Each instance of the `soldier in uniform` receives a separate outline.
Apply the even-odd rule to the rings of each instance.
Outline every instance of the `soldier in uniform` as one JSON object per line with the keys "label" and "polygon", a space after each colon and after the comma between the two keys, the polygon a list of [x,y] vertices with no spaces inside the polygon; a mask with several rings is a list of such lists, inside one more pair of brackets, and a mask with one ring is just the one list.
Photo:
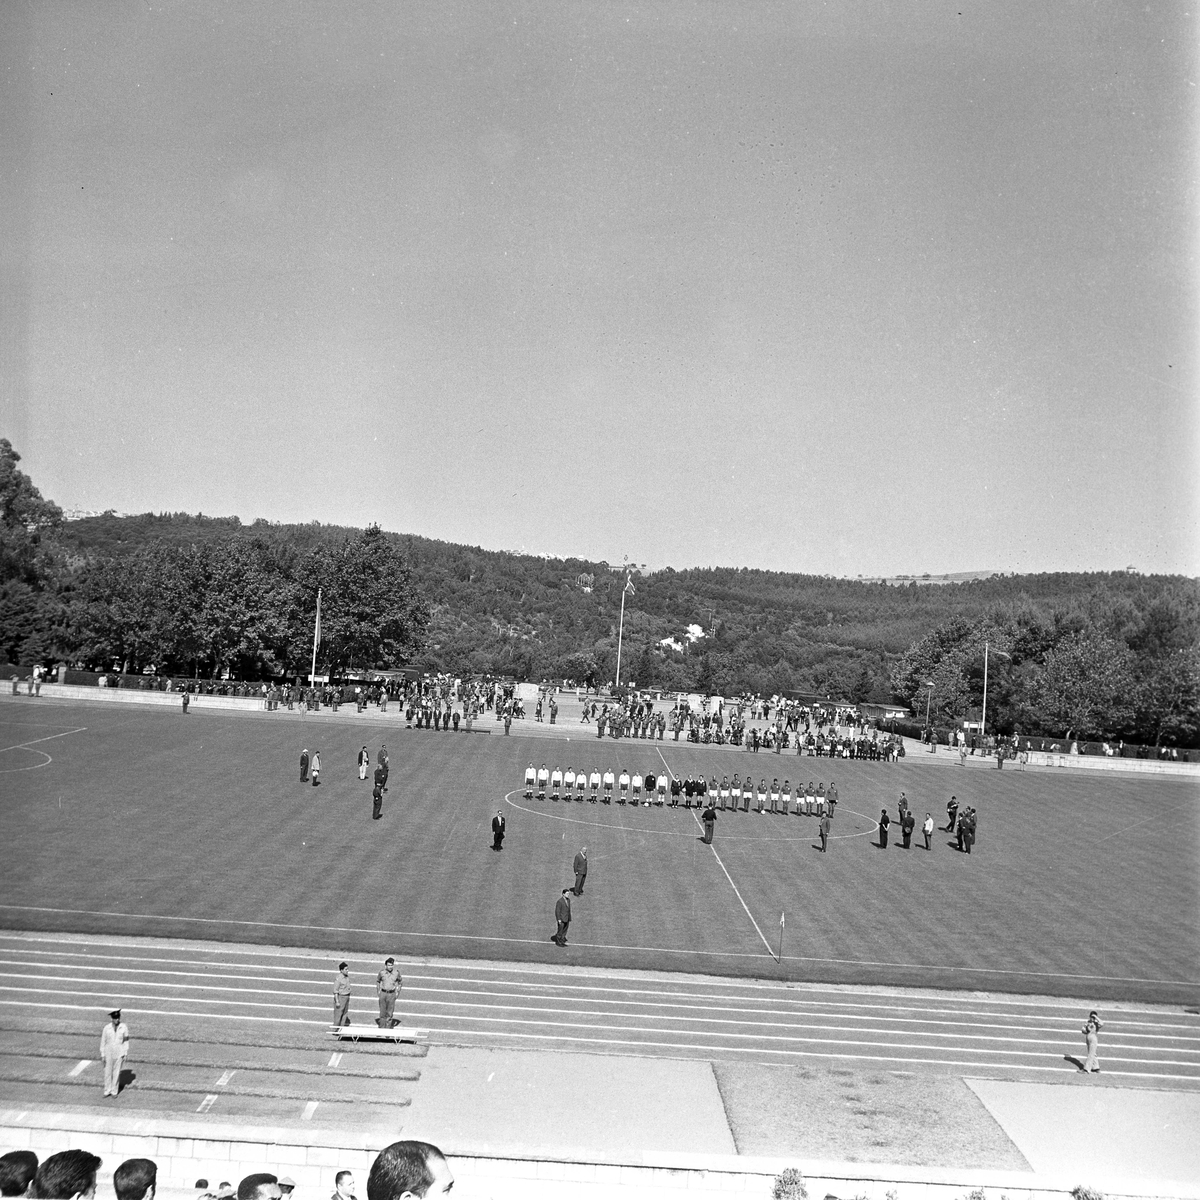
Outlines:
{"label": "soldier in uniform", "polygon": [[334,1005],[333,1024],[335,1028],[350,1024],[348,1013],[351,991],[351,984],[349,974],[349,967],[347,961],[341,961],[339,965],[333,993]]}
{"label": "soldier in uniform", "polygon": [[402,978],[395,966],[395,958],[388,956],[383,967],[377,974],[376,986],[379,1008],[379,1016],[375,1022],[382,1028],[392,1028],[398,1023],[393,1016],[397,994],[402,985]]}

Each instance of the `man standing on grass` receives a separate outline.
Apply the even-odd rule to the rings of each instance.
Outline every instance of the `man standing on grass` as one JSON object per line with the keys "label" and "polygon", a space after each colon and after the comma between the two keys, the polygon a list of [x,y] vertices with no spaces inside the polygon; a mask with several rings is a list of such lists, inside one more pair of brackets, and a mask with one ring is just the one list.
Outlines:
{"label": "man standing on grass", "polygon": [[376,984],[379,1008],[379,1016],[375,1022],[382,1028],[390,1028],[397,1024],[393,1015],[398,992],[402,986],[402,977],[396,968],[394,958],[389,956],[385,961],[384,967],[378,972]]}
{"label": "man standing on grass", "polygon": [[308,780],[309,765],[310,761],[308,748],[303,748],[300,758],[300,781],[305,784]]}
{"label": "man standing on grass", "polygon": [[370,764],[370,757],[368,749],[365,744],[358,754],[358,776],[360,780],[366,780],[367,776],[367,772]]}
{"label": "man standing on grass", "polygon": [[574,895],[582,896],[588,870],[587,847],[583,846],[579,852],[574,856],[573,867],[575,878]]}
{"label": "man standing on grass", "polygon": [[557,924],[557,932],[551,940],[564,948],[567,944],[567,933],[571,918],[570,888],[563,888],[555,907],[555,917]]}
{"label": "man standing on grass", "polygon": [[925,845],[927,851],[931,850],[931,836],[934,829],[934,822],[931,814],[927,813],[922,829]]}
{"label": "man standing on grass", "polygon": [[819,829],[821,844],[821,853],[827,852],[827,845],[831,829],[831,817],[828,811],[820,817]]}
{"label": "man standing on grass", "polygon": [[493,843],[492,850],[501,852],[506,830],[506,822],[503,810],[499,808],[491,821],[491,826],[493,837]]}

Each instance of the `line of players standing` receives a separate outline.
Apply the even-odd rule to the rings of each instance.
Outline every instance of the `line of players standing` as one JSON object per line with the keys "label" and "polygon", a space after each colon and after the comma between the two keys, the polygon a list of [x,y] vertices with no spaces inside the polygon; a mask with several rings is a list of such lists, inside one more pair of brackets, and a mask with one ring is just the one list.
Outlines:
{"label": "line of players standing", "polygon": [[706,781],[702,777],[684,779],[667,773],[643,775],[622,770],[618,775],[610,769],[602,773],[594,768],[589,772],[569,768],[564,772],[557,764],[551,771],[544,762],[537,770],[531,761],[524,774],[524,797],[545,800],[548,792],[552,801],[570,800],[611,803],[648,807],[654,803],[663,807],[669,791],[671,807],[678,807],[681,799],[685,808],[709,806],[720,811],[767,812],[783,815],[832,815],[838,801],[837,785],[809,782],[806,789],[797,784],[794,794],[789,779],[781,785],[776,777],[769,786],[764,777],[756,786],[749,775],[743,784],[737,773],[731,781],[725,775],[718,784],[715,774]]}

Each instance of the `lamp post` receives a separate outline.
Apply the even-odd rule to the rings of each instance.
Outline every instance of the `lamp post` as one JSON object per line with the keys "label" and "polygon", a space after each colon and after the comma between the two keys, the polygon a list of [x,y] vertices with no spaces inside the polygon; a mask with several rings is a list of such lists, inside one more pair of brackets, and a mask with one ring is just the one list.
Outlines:
{"label": "lamp post", "polygon": [[931,746],[934,744],[930,727],[930,711],[932,692],[934,685],[932,681],[924,681],[928,690],[927,695],[926,731],[930,734],[930,740]]}

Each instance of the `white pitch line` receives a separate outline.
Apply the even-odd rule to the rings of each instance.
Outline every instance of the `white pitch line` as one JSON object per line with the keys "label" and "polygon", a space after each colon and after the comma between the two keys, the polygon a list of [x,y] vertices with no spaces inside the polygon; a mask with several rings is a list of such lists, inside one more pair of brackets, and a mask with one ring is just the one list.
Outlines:
{"label": "white pitch line", "polygon": [[18,749],[25,749],[45,741],[63,737],[76,733],[86,731],[87,726],[77,728],[35,739],[31,739],[25,742],[7,747],[0,748],[0,753],[4,753],[11,750]]}
{"label": "white pitch line", "polygon": [[[772,959],[777,961],[775,954],[769,942],[765,937],[745,902],[741,894],[713,845],[709,842],[709,847],[735,893],[738,899]],[[656,746],[656,751],[668,773],[674,779],[674,773],[661,751]],[[704,828],[693,810],[689,809],[698,827]]]}
{"label": "white pitch line", "polygon": [[310,1101],[306,1103],[301,1120],[310,1121],[315,1113],[319,1103],[318,1101]]}
{"label": "white pitch line", "polygon": [[69,1072],[69,1077],[77,1077],[90,1065],[93,1060],[80,1060]]}
{"label": "white pitch line", "polygon": [[342,1058],[342,1053],[338,1052],[334,1052],[331,1056],[328,1065],[330,1067],[338,1067]]}
{"label": "white pitch line", "polygon": [[[435,932],[386,930],[351,927],[332,927],[274,922],[125,913],[101,910],[62,909],[45,906],[27,906],[0,904],[0,910],[105,917],[129,920],[150,920],[167,922],[316,931],[326,933],[367,934],[391,939],[403,937],[545,946],[544,938],[520,938]],[[1163,979],[1024,970],[1007,968],[833,958],[789,955],[788,962],[880,968],[913,971],[938,971],[950,974],[990,975],[1034,979],[1061,979],[1092,982],[1200,987],[1200,981]],[[615,944],[575,942],[577,948],[709,958],[761,959],[761,952],[680,949],[675,947],[629,946]]]}
{"label": "white pitch line", "polygon": [[216,1082],[216,1086],[221,1087],[227,1086],[231,1081],[236,1072],[236,1071],[232,1069],[226,1071],[220,1076]]}
{"label": "white pitch line", "polygon": [[199,1113],[204,1113],[210,1110],[218,1098],[218,1094],[208,1094],[201,1102],[196,1111]]}

